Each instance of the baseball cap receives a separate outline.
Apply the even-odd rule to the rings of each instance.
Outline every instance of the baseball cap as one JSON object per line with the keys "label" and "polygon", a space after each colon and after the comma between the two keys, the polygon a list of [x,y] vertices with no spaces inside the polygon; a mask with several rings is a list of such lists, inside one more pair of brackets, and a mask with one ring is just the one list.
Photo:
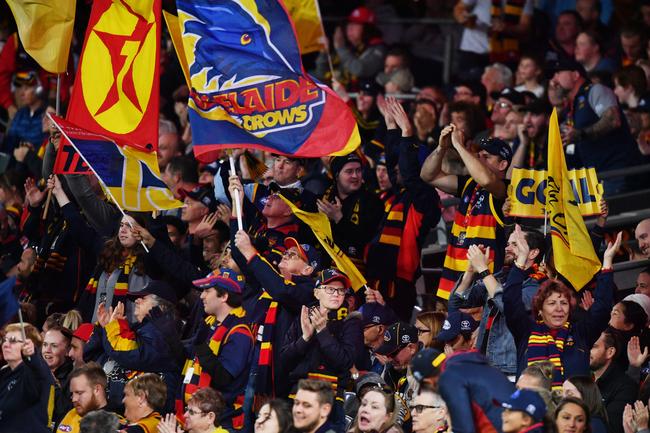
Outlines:
{"label": "baseball cap", "polygon": [[328,268],[319,272],[316,280],[315,287],[318,287],[322,285],[327,284],[333,281],[341,281],[344,285],[346,289],[350,288],[351,283],[348,277],[343,273],[337,270],[332,268]]}
{"label": "baseball cap", "polygon": [[365,7],[358,7],[352,11],[348,17],[348,22],[352,23],[367,24],[374,24],[376,19],[374,12],[369,9]]}
{"label": "baseball cap", "polygon": [[369,326],[382,324],[383,325],[389,325],[393,323],[397,320],[390,310],[384,306],[376,302],[368,302],[361,306],[359,310],[362,314],[362,327],[364,328]]}
{"label": "baseball cap", "polygon": [[411,362],[411,371],[416,380],[419,382],[426,378],[436,376],[441,365],[446,359],[445,353],[436,349],[428,348],[419,351],[414,357]]}
{"label": "baseball cap", "polygon": [[391,355],[402,349],[411,343],[418,343],[418,337],[417,330],[414,326],[404,322],[397,322],[390,326],[384,333],[384,342],[375,352],[381,355]]}
{"label": "baseball cap", "polygon": [[78,338],[83,341],[87,343],[92,335],[94,328],[93,324],[89,323],[83,323],[73,332],[72,336]]}
{"label": "baseball cap", "polygon": [[493,155],[499,156],[503,159],[508,161],[508,165],[511,163],[513,154],[512,150],[508,144],[504,141],[498,138],[491,137],[482,139],[479,144],[480,149],[484,150],[489,153]]}
{"label": "baseball cap", "polygon": [[556,72],[567,71],[577,71],[584,77],[588,76],[582,64],[573,59],[567,59],[563,58],[561,59],[554,60],[547,62],[545,70],[545,74],[547,79],[552,79]]}
{"label": "baseball cap", "polygon": [[355,386],[355,392],[358,396],[362,389],[368,386],[374,386],[383,388],[383,387],[387,386],[387,382],[383,379],[381,375],[375,372],[368,372],[362,376],[356,381]]}
{"label": "baseball cap", "polygon": [[19,87],[23,85],[36,86],[38,83],[38,76],[35,70],[29,70],[27,71],[20,71],[15,74],[13,78],[13,84],[15,87]]}
{"label": "baseball cap", "polygon": [[521,389],[514,392],[507,401],[501,403],[501,406],[506,409],[513,411],[520,411],[525,413],[531,417],[535,422],[539,422],[543,420],[546,412],[546,405],[542,397],[537,392],[527,389]]}
{"label": "baseball cap", "polygon": [[155,295],[163,299],[175,304],[177,301],[177,297],[175,291],[171,285],[165,281],[159,280],[151,280],[142,290],[135,292],[128,292],[127,297],[133,300],[149,295]]}
{"label": "baseball cap", "polygon": [[443,324],[442,329],[435,338],[440,342],[448,342],[454,339],[460,334],[470,334],[478,327],[478,323],[468,314],[458,311],[449,314],[447,318]]}
{"label": "baseball cap", "polygon": [[523,107],[522,112],[529,112],[533,114],[550,114],[552,110],[551,104],[544,99],[536,98],[528,104]]}
{"label": "baseball cap", "polygon": [[245,282],[243,276],[232,269],[224,267],[207,275],[205,278],[194,280],[193,285],[201,290],[205,290],[210,288],[217,287],[231,293],[241,294],[243,291]]}
{"label": "baseball cap", "polygon": [[494,92],[489,95],[496,99],[502,98],[510,101],[514,105],[525,105],[525,100],[524,96],[513,88],[509,87],[504,89],[500,92]]}
{"label": "baseball cap", "polygon": [[200,185],[191,190],[192,191],[183,190],[182,194],[195,200],[199,202],[209,209],[210,212],[215,212],[219,203],[214,194],[212,186],[208,185]]}
{"label": "baseball cap", "polygon": [[648,318],[650,318],[650,296],[640,293],[636,294],[631,294],[627,296],[622,300],[634,302],[641,306],[645,312]]}
{"label": "baseball cap", "polygon": [[363,165],[363,162],[357,153],[353,152],[349,154],[344,156],[338,156],[331,158],[330,163],[330,168],[332,173],[335,178],[346,164],[356,162]]}
{"label": "baseball cap", "polygon": [[359,81],[358,91],[373,96],[375,96],[382,91],[381,87],[375,82],[369,79],[363,79]]}
{"label": "baseball cap", "polygon": [[297,239],[291,237],[287,237],[284,241],[284,246],[288,249],[294,247],[296,247],[300,256],[302,260],[306,262],[308,265],[313,267],[315,271],[319,270],[321,263],[321,255],[315,248],[308,244],[300,244]]}
{"label": "baseball cap", "polygon": [[632,111],[637,112],[650,113],[650,93],[645,93],[640,97],[636,108],[633,108]]}

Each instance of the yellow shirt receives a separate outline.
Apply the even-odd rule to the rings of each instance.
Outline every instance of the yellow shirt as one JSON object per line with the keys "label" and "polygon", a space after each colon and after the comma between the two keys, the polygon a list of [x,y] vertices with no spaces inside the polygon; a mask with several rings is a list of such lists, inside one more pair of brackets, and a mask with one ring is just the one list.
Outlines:
{"label": "yellow shirt", "polygon": [[81,418],[74,408],[67,413],[57,428],[56,432],[69,433],[79,433],[80,431],[79,422]]}

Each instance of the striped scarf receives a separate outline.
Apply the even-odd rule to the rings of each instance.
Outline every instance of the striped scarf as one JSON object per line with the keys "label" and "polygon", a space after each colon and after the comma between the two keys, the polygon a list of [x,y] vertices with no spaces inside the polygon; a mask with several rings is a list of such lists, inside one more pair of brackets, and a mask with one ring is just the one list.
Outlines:
{"label": "striped scarf", "polygon": [[569,322],[567,322],[560,328],[555,336],[552,335],[547,325],[542,321],[537,321],[533,328],[528,340],[527,353],[527,367],[539,362],[550,361],[554,366],[552,382],[552,391],[560,390],[565,379],[561,357],[564,349],[564,345],[569,333]]}
{"label": "striped scarf", "polygon": [[[512,63],[517,61],[519,57],[519,40],[515,37],[495,33],[490,35],[489,42],[489,50],[490,62]],[[519,23],[523,10],[525,0],[507,0],[504,8],[502,5],[502,0],[492,0],[491,11],[491,17],[501,19],[505,21],[506,25],[514,26]]]}
{"label": "striped scarf", "polygon": [[263,322],[257,329],[255,334],[259,348],[257,375],[255,386],[255,391],[256,399],[262,400],[267,397],[275,398],[275,367],[273,358],[274,354],[273,349],[273,335],[275,326],[277,322],[278,302],[274,300],[264,291],[258,300],[258,305],[262,307],[266,312],[264,316]]}

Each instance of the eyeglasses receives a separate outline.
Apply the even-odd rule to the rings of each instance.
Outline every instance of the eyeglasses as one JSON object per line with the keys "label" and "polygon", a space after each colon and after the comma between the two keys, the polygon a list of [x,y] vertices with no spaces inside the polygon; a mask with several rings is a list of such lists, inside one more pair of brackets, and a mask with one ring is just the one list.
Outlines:
{"label": "eyeglasses", "polygon": [[13,345],[13,344],[22,343],[20,344],[24,343],[24,340],[15,338],[16,337],[4,337],[2,340],[3,343],[7,343]]}
{"label": "eyeglasses", "polygon": [[344,296],[346,294],[347,290],[347,289],[329,286],[320,286],[319,288],[324,290],[326,294],[331,295],[336,294],[340,296]]}
{"label": "eyeglasses", "polygon": [[430,333],[431,331],[427,329],[425,329],[417,328],[417,332],[419,336],[420,335],[427,333]]}
{"label": "eyeglasses", "polygon": [[207,413],[205,412],[200,410],[196,410],[192,408],[186,407],[185,410],[185,412],[189,414],[190,416],[201,415],[203,415]]}
{"label": "eyeglasses", "polygon": [[441,407],[442,406],[432,405],[424,405],[418,404],[420,405],[414,405],[410,406],[410,407],[411,412],[417,413],[421,413],[426,409],[436,409]]}
{"label": "eyeglasses", "polygon": [[300,258],[300,255],[294,251],[292,251],[286,250],[282,255],[282,257],[286,257],[288,260],[292,260],[298,258]]}

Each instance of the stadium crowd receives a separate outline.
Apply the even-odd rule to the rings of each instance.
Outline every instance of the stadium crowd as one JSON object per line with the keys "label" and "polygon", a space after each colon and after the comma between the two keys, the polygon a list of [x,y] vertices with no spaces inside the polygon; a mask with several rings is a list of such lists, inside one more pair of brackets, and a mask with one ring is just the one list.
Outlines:
{"label": "stadium crowd", "polygon": [[[361,136],[360,150],[344,156],[303,159],[235,149],[237,173],[230,173],[227,155],[207,165],[194,159],[187,89],[167,33],[162,44],[158,161],[161,177],[184,208],[150,214],[119,211],[93,175],[53,175],[54,159],[62,138],[44,114],[55,110],[56,78],[40,69],[21,46],[6,4],[2,4],[0,67],[1,144],[0,151],[0,285],[12,287],[22,312],[3,323],[0,380],[0,432],[113,432],[208,433],[237,432],[377,433],[471,432],[646,433],[649,428],[650,266],[639,272],[634,292],[623,297],[614,283],[613,262],[650,259],[650,219],[637,220],[627,233],[607,231],[608,205],[604,199],[589,235],[603,267],[585,287],[576,287],[555,269],[551,241],[533,221],[509,216],[508,184],[513,168],[546,169],[549,117],[557,109],[568,168],[594,167],[598,174],[650,163],[650,1],[595,0],[478,0],[403,2],[369,0],[360,5],[355,2],[321,2],[324,15],[348,16],[344,22],[327,22],[329,50],[304,56],[305,67],[317,78],[328,83],[353,110]],[[365,277],[368,285],[354,291],[350,275],[337,268],[307,223],[295,216],[290,205],[328,216],[334,241]],[[407,27],[392,18],[454,18],[459,38],[451,84],[441,83],[442,27],[422,23]],[[62,80],[62,112],[69,100],[90,4],[80,1],[70,71]],[[649,185],[646,174],[603,178],[606,200]],[[442,273],[423,289],[422,254],[432,244],[447,250]],[[237,206],[242,208],[244,230],[237,229]],[[0,311],[12,302],[5,296]]]}

